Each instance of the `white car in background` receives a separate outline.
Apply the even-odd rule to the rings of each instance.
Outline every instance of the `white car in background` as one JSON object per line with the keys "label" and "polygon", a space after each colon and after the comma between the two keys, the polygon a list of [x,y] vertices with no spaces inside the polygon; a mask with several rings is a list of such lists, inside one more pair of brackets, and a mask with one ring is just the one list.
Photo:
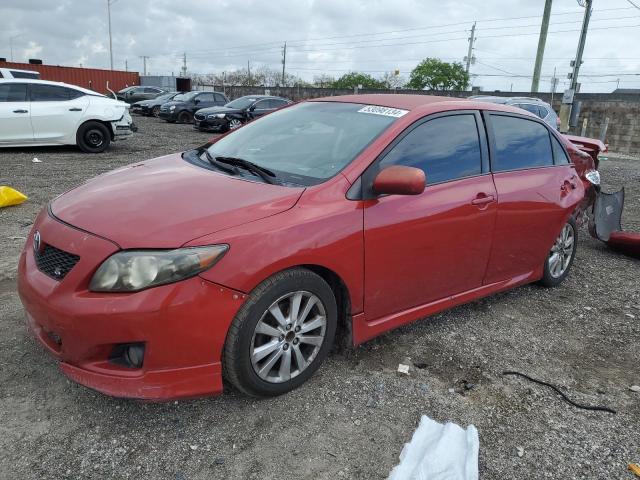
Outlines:
{"label": "white car in background", "polygon": [[39,79],[41,75],[36,71],[26,70],[22,70],[10,68],[0,68],[0,78],[18,78]]}
{"label": "white car in background", "polygon": [[129,112],[129,105],[125,103],[84,88],[64,83],[32,79],[0,79],[0,147],[64,145],[76,145],[83,151],[89,153],[98,153],[104,151],[112,141],[128,137],[136,130]]}

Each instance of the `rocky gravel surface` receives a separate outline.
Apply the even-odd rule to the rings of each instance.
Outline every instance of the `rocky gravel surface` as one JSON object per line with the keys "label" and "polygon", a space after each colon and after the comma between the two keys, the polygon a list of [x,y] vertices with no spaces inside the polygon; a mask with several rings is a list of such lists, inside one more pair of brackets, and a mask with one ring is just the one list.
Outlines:
{"label": "rocky gravel surface", "polygon": [[[130,140],[116,144],[104,155],[85,155],[73,148],[0,149],[0,184],[10,185],[30,195],[26,204],[0,210],[0,479],[94,479],[121,478],[182,480],[201,479],[383,479],[398,461],[398,455],[422,416],[478,427],[480,439],[480,470],[482,479],[632,479],[626,464],[640,461],[640,394],[629,387],[640,384],[640,262],[608,250],[606,246],[581,232],[577,257],[568,279],[558,288],[546,289],[533,285],[481,300],[386,334],[354,350],[333,355],[305,386],[278,399],[254,400],[229,390],[217,398],[154,404],[109,398],[70,382],[59,371],[54,360],[34,341],[26,329],[15,283],[17,258],[32,221],[48,200],[91,177],[116,167],[202,144],[210,135],[195,132],[190,126],[137,117],[141,130]],[[600,167],[606,190],[625,184],[627,191],[624,226],[640,232],[640,159],[618,159],[613,153]],[[611,407],[617,414],[580,410],[566,403],[551,390],[521,378],[501,375],[504,370],[516,370],[557,385],[578,403]],[[409,375],[397,373],[399,363],[410,365]]]}

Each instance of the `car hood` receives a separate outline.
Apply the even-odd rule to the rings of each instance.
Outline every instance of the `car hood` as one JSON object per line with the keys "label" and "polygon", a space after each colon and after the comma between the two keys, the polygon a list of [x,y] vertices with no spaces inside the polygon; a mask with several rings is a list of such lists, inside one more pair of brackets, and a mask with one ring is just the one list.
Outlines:
{"label": "car hood", "polygon": [[196,238],[286,211],[295,205],[304,189],[265,184],[229,176],[194,165],[182,159],[180,153],[167,156],[121,168],[97,177],[55,199],[51,205],[51,211],[58,219],[75,227],[111,240],[124,249],[133,248],[177,248]]}
{"label": "car hood", "polygon": [[143,101],[138,101],[132,104],[134,106],[145,106],[150,104],[151,102],[148,100],[141,100]]}
{"label": "car hood", "polygon": [[211,107],[200,109],[197,113],[208,115],[206,114],[213,114],[222,113],[226,114],[233,113],[239,113],[243,111],[244,110],[239,109],[235,109],[222,106],[223,107]]}

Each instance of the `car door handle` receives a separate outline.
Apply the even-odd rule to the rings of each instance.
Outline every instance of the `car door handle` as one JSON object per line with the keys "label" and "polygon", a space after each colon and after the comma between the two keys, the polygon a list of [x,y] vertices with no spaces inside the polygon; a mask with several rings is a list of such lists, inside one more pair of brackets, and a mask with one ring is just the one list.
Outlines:
{"label": "car door handle", "polygon": [[477,206],[482,206],[491,203],[495,201],[495,197],[493,195],[489,195],[482,193],[480,193],[476,198],[471,201],[471,204]]}
{"label": "car door handle", "polygon": [[81,108],[73,107],[75,108],[70,108],[69,111],[82,111],[82,108]]}
{"label": "car door handle", "polygon": [[20,109],[16,109],[18,110],[13,110],[13,113],[20,113],[20,114],[24,113],[28,113],[28,110]]}

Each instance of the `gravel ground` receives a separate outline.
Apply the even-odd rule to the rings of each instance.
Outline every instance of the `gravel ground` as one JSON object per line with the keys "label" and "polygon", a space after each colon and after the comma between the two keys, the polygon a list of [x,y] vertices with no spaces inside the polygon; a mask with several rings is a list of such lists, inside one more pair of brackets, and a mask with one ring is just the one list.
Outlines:
{"label": "gravel ground", "polygon": [[[209,137],[189,127],[138,117],[139,134],[100,155],[85,155],[73,148],[7,149],[0,151],[0,184],[9,184],[31,196],[27,203],[0,211],[0,479],[137,478],[182,480],[222,478],[229,479],[381,479],[387,476],[422,415],[463,425],[475,424],[480,434],[480,469],[482,478],[632,479],[626,463],[640,461],[640,395],[628,387],[640,384],[640,286],[638,261],[615,253],[582,232],[577,257],[570,276],[560,287],[548,290],[532,285],[466,305],[390,333],[345,354],[333,354],[319,372],[304,387],[277,399],[253,400],[231,391],[218,398],[155,404],[109,398],[67,381],[54,362],[27,332],[15,285],[17,256],[36,214],[47,201],[88,178],[122,165],[202,144]],[[640,160],[610,157],[600,168],[608,190],[623,184],[627,187],[624,227],[640,232]],[[505,369],[514,369],[560,386],[578,402],[615,408],[617,415],[579,410],[567,404],[549,389],[518,378],[500,376]],[[396,373],[399,362],[412,365],[409,376]],[[31,163],[36,156],[44,163]]]}

